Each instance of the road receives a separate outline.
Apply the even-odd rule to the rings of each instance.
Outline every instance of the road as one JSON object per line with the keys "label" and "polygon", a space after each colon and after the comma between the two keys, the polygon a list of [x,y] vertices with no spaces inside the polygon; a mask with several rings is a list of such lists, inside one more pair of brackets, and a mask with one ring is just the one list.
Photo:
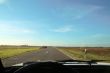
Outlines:
{"label": "road", "polygon": [[5,59],[2,61],[4,66],[7,67],[15,64],[28,62],[37,61],[44,61],[55,60],[53,61],[58,60],[65,60],[72,59],[61,52],[56,48],[52,47],[47,47],[47,48],[39,50],[40,51],[36,51],[30,52],[17,56]]}

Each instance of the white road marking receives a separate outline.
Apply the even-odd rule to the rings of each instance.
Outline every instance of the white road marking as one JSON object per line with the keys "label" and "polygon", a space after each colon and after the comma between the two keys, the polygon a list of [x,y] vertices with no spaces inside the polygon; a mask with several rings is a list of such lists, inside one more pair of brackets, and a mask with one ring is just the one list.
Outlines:
{"label": "white road marking", "polygon": [[74,60],[78,60],[75,58],[74,58],[71,56],[58,49],[57,50],[65,55],[70,58]]}
{"label": "white road marking", "polygon": [[42,60],[37,60],[39,62]]}
{"label": "white road marking", "polygon": [[47,54],[50,52],[46,51]]}

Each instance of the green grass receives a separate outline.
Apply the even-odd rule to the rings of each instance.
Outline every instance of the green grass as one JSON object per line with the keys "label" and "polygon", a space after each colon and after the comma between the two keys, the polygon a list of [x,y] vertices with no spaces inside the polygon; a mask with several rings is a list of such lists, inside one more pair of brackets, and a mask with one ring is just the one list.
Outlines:
{"label": "green grass", "polygon": [[[75,57],[75,59],[84,60],[110,60],[109,54],[108,56],[106,55],[104,55],[102,56],[97,53],[98,54],[91,53],[87,53],[85,56],[85,53],[83,51],[71,49],[65,49],[67,48],[63,49],[59,49],[59,50],[70,57],[74,59]],[[110,61],[106,61],[109,62],[110,62]]]}
{"label": "green grass", "polygon": [[20,48],[16,47],[12,48],[8,47],[9,48],[1,49],[0,52],[0,58],[5,59],[3,58],[7,58],[18,55],[28,52],[35,51],[36,50],[37,52],[38,48],[30,48],[32,47],[26,48]]}

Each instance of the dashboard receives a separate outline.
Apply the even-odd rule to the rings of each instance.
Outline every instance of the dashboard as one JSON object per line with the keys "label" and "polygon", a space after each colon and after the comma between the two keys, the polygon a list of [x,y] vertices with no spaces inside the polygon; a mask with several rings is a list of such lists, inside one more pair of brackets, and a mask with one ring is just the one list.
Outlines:
{"label": "dashboard", "polygon": [[[110,65],[93,64],[89,65],[91,64],[82,64],[84,63],[81,64],[70,62],[69,63],[65,62],[27,62],[29,63],[24,63],[23,66],[14,66],[5,68],[5,73],[24,73],[25,71],[26,69],[27,71],[26,73],[32,73],[30,72],[34,73],[32,72],[37,71],[37,73],[43,73],[41,72],[48,73],[52,73],[53,72],[54,73],[56,70],[57,73],[110,73]],[[23,71],[24,71],[24,72],[20,72]],[[58,72],[57,71],[58,69]],[[29,72],[28,71],[29,70]]]}

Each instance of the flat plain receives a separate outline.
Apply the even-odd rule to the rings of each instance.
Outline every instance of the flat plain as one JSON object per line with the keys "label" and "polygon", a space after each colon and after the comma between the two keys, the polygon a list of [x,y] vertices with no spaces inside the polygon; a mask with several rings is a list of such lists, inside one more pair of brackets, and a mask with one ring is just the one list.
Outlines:
{"label": "flat plain", "polygon": [[[60,47],[59,50],[70,57],[73,58],[81,60],[108,60],[105,62],[110,62],[110,48],[108,47]],[[86,53],[85,51],[86,48]]]}
{"label": "flat plain", "polygon": [[11,57],[23,54],[28,52],[35,51],[39,49],[38,47],[34,47],[24,46],[0,46],[0,57],[1,59],[5,59]]}

